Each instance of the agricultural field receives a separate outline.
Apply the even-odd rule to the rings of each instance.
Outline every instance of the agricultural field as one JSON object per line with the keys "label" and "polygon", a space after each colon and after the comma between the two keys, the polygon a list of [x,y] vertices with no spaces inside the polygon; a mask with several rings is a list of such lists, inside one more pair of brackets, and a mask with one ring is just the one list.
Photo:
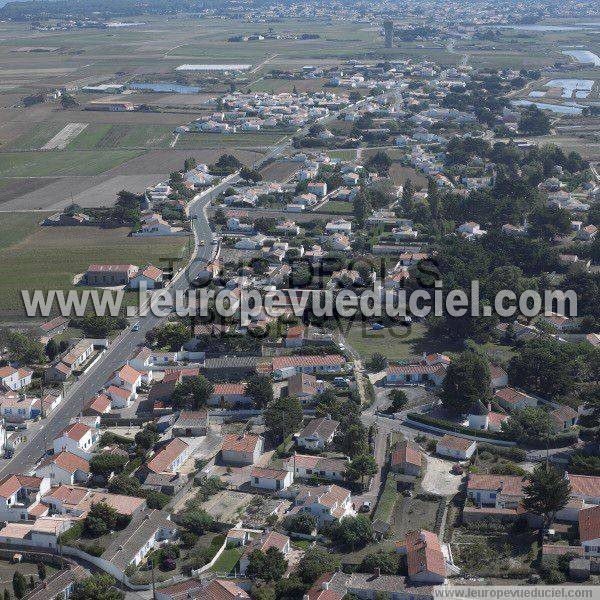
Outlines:
{"label": "agricultural field", "polygon": [[320,207],[315,212],[331,214],[353,214],[353,205],[351,202],[339,201],[328,201]]}
{"label": "agricultural field", "polygon": [[250,133],[236,133],[227,135],[215,133],[190,133],[180,134],[175,145],[175,149],[232,148],[265,148],[273,145],[283,139],[289,134],[281,132],[254,132]]}
{"label": "agricultural field", "polygon": [[140,155],[140,152],[132,150],[105,150],[96,152],[56,151],[6,152],[0,153],[0,177],[29,177],[34,176],[38,177],[68,175],[96,175],[104,172]]}
{"label": "agricultural field", "polygon": [[72,283],[75,275],[84,271],[92,263],[129,263],[145,266],[148,262],[161,266],[161,258],[184,256],[187,251],[187,238],[157,238],[145,239],[128,237],[129,229],[100,229],[92,227],[38,227],[37,223],[50,213],[14,213],[3,215],[0,221],[0,263],[5,267],[5,274],[0,284],[0,305],[3,310],[16,311],[21,308],[20,290],[75,289]]}
{"label": "agricultural field", "polygon": [[89,126],[67,145],[71,149],[98,149],[121,148],[168,148],[174,137],[173,128],[167,125],[162,126],[154,125],[124,125],[94,124]]}

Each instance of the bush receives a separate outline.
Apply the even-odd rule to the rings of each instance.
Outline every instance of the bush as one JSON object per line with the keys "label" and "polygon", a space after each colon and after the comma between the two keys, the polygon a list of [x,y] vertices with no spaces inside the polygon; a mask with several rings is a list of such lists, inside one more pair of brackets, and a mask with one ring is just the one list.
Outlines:
{"label": "bush", "polygon": [[496,446],[495,445],[484,443],[486,442],[479,444],[480,451],[485,451],[493,455],[517,462],[521,462],[525,461],[527,456],[526,451],[517,447]]}

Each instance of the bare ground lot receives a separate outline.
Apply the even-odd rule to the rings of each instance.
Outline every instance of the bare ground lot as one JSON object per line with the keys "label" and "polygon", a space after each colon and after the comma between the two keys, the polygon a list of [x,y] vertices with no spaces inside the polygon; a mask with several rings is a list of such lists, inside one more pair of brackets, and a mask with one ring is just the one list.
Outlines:
{"label": "bare ground lot", "polygon": [[281,181],[288,178],[300,168],[298,163],[285,160],[278,160],[261,169],[260,173],[265,181]]}

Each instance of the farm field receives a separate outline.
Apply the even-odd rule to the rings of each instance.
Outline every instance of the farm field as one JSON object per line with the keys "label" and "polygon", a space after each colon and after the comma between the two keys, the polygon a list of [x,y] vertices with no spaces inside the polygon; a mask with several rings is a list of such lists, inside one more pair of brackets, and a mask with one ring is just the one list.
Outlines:
{"label": "farm field", "polygon": [[16,214],[5,215],[0,221],[0,240],[10,231],[10,243],[0,248],[0,262],[7,272],[0,283],[0,306],[2,310],[16,311],[22,308],[20,290],[76,289],[71,283],[75,275],[82,272],[92,263],[130,263],[144,266],[150,262],[160,267],[163,258],[184,256],[187,246],[187,238],[153,238],[145,239],[128,237],[129,228],[103,229],[91,227],[36,227],[35,224],[50,213]]}
{"label": "farm field", "polygon": [[94,152],[76,151],[59,151],[5,152],[0,153],[0,177],[36,177],[70,175],[97,175],[140,155],[140,152],[131,150],[106,150]]}
{"label": "farm field", "polygon": [[351,202],[339,201],[328,201],[314,212],[320,213],[337,214],[353,214],[353,205]]}
{"label": "farm field", "polygon": [[68,147],[72,149],[99,149],[122,148],[168,148],[174,136],[172,127],[166,125],[162,126],[154,125],[124,125],[94,124],[89,126],[70,142]]}
{"label": "farm field", "polygon": [[192,133],[180,134],[175,145],[175,149],[230,148],[254,148],[252,147],[264,148],[272,145],[290,134],[279,132],[253,132],[251,133],[238,133],[227,135],[212,133]]}

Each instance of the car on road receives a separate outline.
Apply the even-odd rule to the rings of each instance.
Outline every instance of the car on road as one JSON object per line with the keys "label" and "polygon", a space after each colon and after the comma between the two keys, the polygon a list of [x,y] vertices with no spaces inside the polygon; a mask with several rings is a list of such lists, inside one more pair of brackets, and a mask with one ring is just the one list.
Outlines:
{"label": "car on road", "polygon": [[334,385],[337,387],[344,388],[348,388],[350,384],[350,380],[347,378],[339,377],[335,377],[333,381]]}
{"label": "car on road", "polygon": [[198,245],[199,247],[203,247],[205,244],[205,240],[201,239],[203,240],[199,240]]}
{"label": "car on road", "polygon": [[385,326],[383,324],[379,323],[374,323],[372,326],[372,330],[380,330],[385,329]]}
{"label": "car on road", "polygon": [[367,513],[371,511],[371,506],[372,506],[370,501],[364,501],[360,507],[359,510],[359,512],[363,513]]}
{"label": "car on road", "polygon": [[135,323],[134,323],[132,327],[132,331],[139,331],[140,329],[140,325],[139,321]]}

